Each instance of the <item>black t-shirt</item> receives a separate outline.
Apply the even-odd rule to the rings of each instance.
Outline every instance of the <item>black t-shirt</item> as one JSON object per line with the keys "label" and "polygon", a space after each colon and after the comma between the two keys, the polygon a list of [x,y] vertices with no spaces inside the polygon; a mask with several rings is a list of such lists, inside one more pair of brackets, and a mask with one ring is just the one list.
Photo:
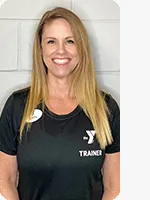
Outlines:
{"label": "black t-shirt", "polygon": [[101,169],[102,168],[106,153],[114,153],[120,151],[120,125],[119,108],[115,100],[108,93],[105,98],[111,113],[109,117],[109,121],[114,141],[111,145],[107,146],[105,150],[101,150],[98,142],[95,136],[95,132],[92,124],[90,120],[83,111],[79,105],[71,113],[64,115],[58,115],[51,112],[46,106],[43,113],[40,104],[36,107],[32,120],[32,125],[30,130],[27,134],[27,136],[23,135],[22,143],[19,143],[19,130],[27,97],[28,90],[21,90],[13,93],[8,99],[1,114],[0,123],[0,151],[10,155],[16,155],[18,164],[19,176],[18,191],[20,200],[100,200],[103,193],[103,187]]}

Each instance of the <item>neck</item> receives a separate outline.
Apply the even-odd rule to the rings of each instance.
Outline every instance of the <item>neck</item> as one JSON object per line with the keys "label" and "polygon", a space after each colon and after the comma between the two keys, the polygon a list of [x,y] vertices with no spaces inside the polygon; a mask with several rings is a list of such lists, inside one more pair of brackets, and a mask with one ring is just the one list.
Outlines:
{"label": "neck", "polygon": [[52,97],[62,99],[64,99],[73,98],[73,94],[74,93],[70,92],[70,83],[68,79],[53,79],[52,76],[49,80],[48,78],[48,82],[49,96]]}

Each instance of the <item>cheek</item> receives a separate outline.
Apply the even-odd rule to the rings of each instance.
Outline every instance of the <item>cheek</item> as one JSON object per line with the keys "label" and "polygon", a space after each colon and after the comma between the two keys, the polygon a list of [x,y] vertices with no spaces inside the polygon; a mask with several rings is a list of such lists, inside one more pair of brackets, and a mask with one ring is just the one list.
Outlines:
{"label": "cheek", "polygon": [[71,53],[73,57],[75,57],[77,60],[79,57],[79,53],[75,50],[74,49]]}
{"label": "cheek", "polygon": [[45,49],[43,52],[43,57],[48,57],[50,55],[50,51],[49,51]]}
{"label": "cheek", "polygon": [[51,55],[54,51],[54,49],[52,49],[44,47],[42,50],[42,53],[43,57],[47,57]]}
{"label": "cheek", "polygon": [[79,60],[79,56],[78,52],[76,52],[75,57],[78,62]]}

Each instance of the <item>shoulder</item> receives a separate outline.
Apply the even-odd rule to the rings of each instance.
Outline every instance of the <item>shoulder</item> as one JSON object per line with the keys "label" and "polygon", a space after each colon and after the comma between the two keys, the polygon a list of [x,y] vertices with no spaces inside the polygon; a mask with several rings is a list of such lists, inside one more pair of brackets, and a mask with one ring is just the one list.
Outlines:
{"label": "shoulder", "polygon": [[111,123],[113,121],[115,117],[119,117],[120,113],[120,109],[118,104],[116,100],[112,97],[112,95],[103,91],[102,90],[102,95],[104,99],[106,104],[109,111],[109,119]]}
{"label": "shoulder", "polygon": [[29,91],[29,89],[27,88],[21,90],[15,91],[9,96],[5,104],[0,117],[0,151],[2,151],[10,155],[16,155],[17,153],[18,138],[19,134],[20,126],[22,118],[24,111],[25,105]]}
{"label": "shoulder", "polygon": [[112,95],[103,91],[102,90],[102,95],[109,110],[112,111],[113,111],[117,109],[118,111],[119,107],[119,106],[117,102],[112,96]]}
{"label": "shoulder", "polygon": [[117,102],[113,97],[112,95],[103,91],[102,90],[102,95],[109,109],[115,109],[119,107]]}
{"label": "shoulder", "polygon": [[111,153],[115,153],[120,151],[120,110],[118,104],[114,98],[109,94],[103,92],[103,96],[104,98],[109,111],[108,115],[108,119],[111,131],[112,137],[113,137],[113,141],[112,144],[107,146],[105,150],[105,151],[107,154]]}
{"label": "shoulder", "polygon": [[21,104],[21,105],[25,105],[25,104],[27,100],[28,95],[30,90],[30,87],[26,88],[24,88],[20,90],[15,91],[10,95],[9,100],[10,98],[12,102],[16,105]]}
{"label": "shoulder", "polygon": [[20,90],[15,91],[12,93],[12,97],[16,100],[26,101],[27,98],[30,90],[30,87],[26,87],[28,88],[24,88]]}
{"label": "shoulder", "polygon": [[19,109],[24,109],[28,95],[30,88],[28,87],[29,88],[24,88],[20,90],[14,91],[7,99],[4,106],[3,111],[3,112],[8,110],[15,111]]}

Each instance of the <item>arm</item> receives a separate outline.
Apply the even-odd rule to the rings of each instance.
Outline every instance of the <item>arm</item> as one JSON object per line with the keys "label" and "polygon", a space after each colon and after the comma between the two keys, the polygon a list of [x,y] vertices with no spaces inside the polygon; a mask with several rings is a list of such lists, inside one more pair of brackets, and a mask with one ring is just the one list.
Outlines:
{"label": "arm", "polygon": [[106,154],[106,155],[102,171],[103,172],[103,176],[104,192],[102,199],[103,200],[113,200],[119,195],[120,189],[120,152],[115,153],[111,154]]}
{"label": "arm", "polygon": [[5,199],[10,200],[19,200],[17,189],[17,161],[16,156],[12,156],[4,153],[2,152],[0,152],[0,193]]}

